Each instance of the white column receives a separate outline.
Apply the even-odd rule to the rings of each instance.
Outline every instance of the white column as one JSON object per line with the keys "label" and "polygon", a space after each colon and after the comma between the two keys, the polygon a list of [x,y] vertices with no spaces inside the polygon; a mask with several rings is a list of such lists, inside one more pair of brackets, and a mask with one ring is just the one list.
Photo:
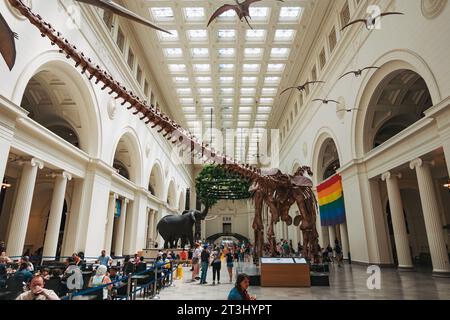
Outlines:
{"label": "white column", "polygon": [[126,217],[127,209],[127,205],[129,201],[128,199],[123,199],[122,202],[122,206],[120,215],[117,227],[117,230],[115,242],[115,251],[114,249],[115,256],[122,256],[123,252],[124,239],[125,229]]}
{"label": "white column", "polygon": [[109,199],[107,216],[106,223],[106,229],[104,243],[104,249],[109,253],[111,252],[112,246],[113,229],[114,225],[114,216],[116,204],[116,201],[118,197],[118,195],[114,193],[115,194],[110,194]]}
{"label": "white column", "polygon": [[149,222],[148,231],[147,238],[148,236],[147,243],[149,239],[153,241],[154,241],[154,232],[155,226],[154,228],[155,222],[155,211],[152,209],[150,209],[148,215]]}
{"label": "white column", "polygon": [[344,223],[340,225],[341,242],[343,257],[345,260],[349,259],[350,248],[349,247],[349,241],[348,236],[347,225],[348,224]]}
{"label": "white column", "polygon": [[402,269],[412,269],[413,265],[410,250],[406,225],[404,214],[404,210],[402,202],[398,180],[402,176],[392,174],[389,172],[384,173],[381,180],[386,181],[391,214],[392,223],[398,260],[398,267]]}
{"label": "white column", "polygon": [[288,226],[286,222],[281,222],[283,223],[284,235],[285,240],[288,240],[289,242],[289,231]]}
{"label": "white column", "polygon": [[46,233],[43,250],[43,256],[44,256],[43,260],[53,260],[56,255],[57,251],[57,247],[63,209],[67,184],[72,178],[71,174],[64,172],[60,173],[62,174],[54,174],[51,176],[55,178],[54,188],[53,192],[50,212],[48,221],[47,226]]}
{"label": "white column", "polygon": [[415,159],[410,164],[410,168],[416,170],[417,177],[425,224],[429,246],[433,265],[433,273],[437,274],[446,274],[450,273],[450,268],[447,249],[444,238],[444,233],[439,211],[436,194],[431,173],[430,165],[421,159]]}
{"label": "white column", "polygon": [[201,238],[202,242],[204,240],[206,240],[206,222],[205,220],[201,220]]}
{"label": "white column", "polygon": [[336,232],[334,224],[333,226],[329,226],[328,228],[329,232],[329,241],[331,246],[334,247],[334,245],[336,238]]}
{"label": "white column", "polygon": [[31,161],[22,163],[24,164],[21,176],[14,209],[8,237],[7,245],[8,255],[14,257],[22,255],[23,251],[29,219],[35,185],[38,169],[42,169],[44,166],[44,162],[34,158]]}

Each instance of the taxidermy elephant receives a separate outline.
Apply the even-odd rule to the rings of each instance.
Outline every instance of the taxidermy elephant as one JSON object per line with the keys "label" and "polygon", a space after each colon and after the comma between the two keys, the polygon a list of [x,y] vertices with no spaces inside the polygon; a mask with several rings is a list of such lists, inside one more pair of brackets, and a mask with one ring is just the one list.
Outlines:
{"label": "taxidermy elephant", "polygon": [[197,210],[190,210],[184,211],[182,215],[169,215],[164,217],[159,221],[157,225],[157,229],[159,233],[164,240],[164,249],[172,248],[176,248],[179,239],[181,238],[183,246],[187,239],[193,248],[194,244],[193,226],[197,221],[204,220],[208,212],[208,206],[202,212]]}

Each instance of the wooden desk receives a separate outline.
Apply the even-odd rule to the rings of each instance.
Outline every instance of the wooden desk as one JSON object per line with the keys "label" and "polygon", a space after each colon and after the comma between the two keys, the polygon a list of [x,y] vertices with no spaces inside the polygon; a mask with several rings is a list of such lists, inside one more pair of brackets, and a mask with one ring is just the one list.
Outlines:
{"label": "wooden desk", "polygon": [[261,287],[311,287],[310,268],[308,264],[292,263],[265,263],[261,262]]}

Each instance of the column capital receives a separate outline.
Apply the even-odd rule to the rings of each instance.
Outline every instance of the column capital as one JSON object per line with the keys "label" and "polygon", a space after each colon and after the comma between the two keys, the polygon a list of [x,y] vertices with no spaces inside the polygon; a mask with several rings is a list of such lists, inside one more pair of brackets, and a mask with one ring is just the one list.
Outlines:
{"label": "column capital", "polygon": [[435,161],[424,161],[423,159],[419,158],[415,159],[410,162],[410,169],[415,170],[413,169],[420,168],[426,166],[433,166],[435,165]]}
{"label": "column capital", "polygon": [[400,179],[402,178],[402,174],[400,173],[393,173],[389,171],[387,172],[383,173],[381,177],[382,181],[386,181],[392,179]]}
{"label": "column capital", "polygon": [[125,198],[124,197],[123,201],[126,205],[127,204],[131,201],[129,199]]}
{"label": "column capital", "polygon": [[65,171],[58,173],[52,173],[51,176],[52,178],[56,178],[59,177],[69,181],[71,181],[73,177],[72,176],[71,174]]}
{"label": "column capital", "polygon": [[119,197],[117,193],[111,193],[110,196],[110,198],[118,199]]}
{"label": "column capital", "polygon": [[28,160],[21,160],[17,163],[19,163],[19,165],[23,165],[27,164],[33,166],[31,167],[35,167],[35,166],[42,170],[44,167],[44,162],[41,160],[36,158],[32,158]]}

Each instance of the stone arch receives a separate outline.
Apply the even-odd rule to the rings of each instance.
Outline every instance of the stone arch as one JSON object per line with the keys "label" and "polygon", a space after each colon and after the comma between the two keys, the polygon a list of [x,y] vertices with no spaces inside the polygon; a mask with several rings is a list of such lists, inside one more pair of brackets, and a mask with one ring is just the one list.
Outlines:
{"label": "stone arch", "polygon": [[155,196],[161,200],[163,199],[164,181],[164,177],[161,164],[159,160],[157,160],[153,165],[151,170],[149,179],[148,190]]}
{"label": "stone arch", "polygon": [[352,153],[354,158],[362,158],[368,149],[365,133],[366,120],[371,103],[375,95],[380,94],[380,85],[385,81],[394,79],[397,74],[402,71],[406,71],[414,73],[421,77],[426,85],[429,93],[432,104],[441,101],[441,94],[435,78],[425,61],[419,56],[413,52],[405,50],[390,51],[372,63],[381,68],[372,74],[368,73],[364,76],[357,96],[355,105],[359,110],[357,114],[353,119],[352,128]]}
{"label": "stone arch", "polygon": [[[332,165],[333,161],[338,160],[340,166],[341,164],[342,158],[338,144],[337,140],[331,130],[325,128],[320,130],[313,144],[314,148],[312,154],[312,158],[310,162],[314,174],[313,179],[314,184],[316,185],[322,182],[324,177],[324,172],[328,166]],[[324,162],[324,156],[330,152],[333,151],[335,159],[331,159]],[[328,150],[329,146],[334,146],[334,150]]]}
{"label": "stone arch", "polygon": [[119,174],[126,178],[137,185],[141,185],[142,161],[142,155],[138,138],[133,129],[127,127],[122,132],[117,140],[116,144],[115,144],[112,158],[110,162],[113,167],[117,170]]}
{"label": "stone arch", "polygon": [[101,123],[97,100],[91,83],[84,77],[60,54],[54,51],[47,51],[31,61],[20,75],[13,93],[13,101],[28,111],[30,117],[60,137],[79,148],[94,158],[101,154]]}

